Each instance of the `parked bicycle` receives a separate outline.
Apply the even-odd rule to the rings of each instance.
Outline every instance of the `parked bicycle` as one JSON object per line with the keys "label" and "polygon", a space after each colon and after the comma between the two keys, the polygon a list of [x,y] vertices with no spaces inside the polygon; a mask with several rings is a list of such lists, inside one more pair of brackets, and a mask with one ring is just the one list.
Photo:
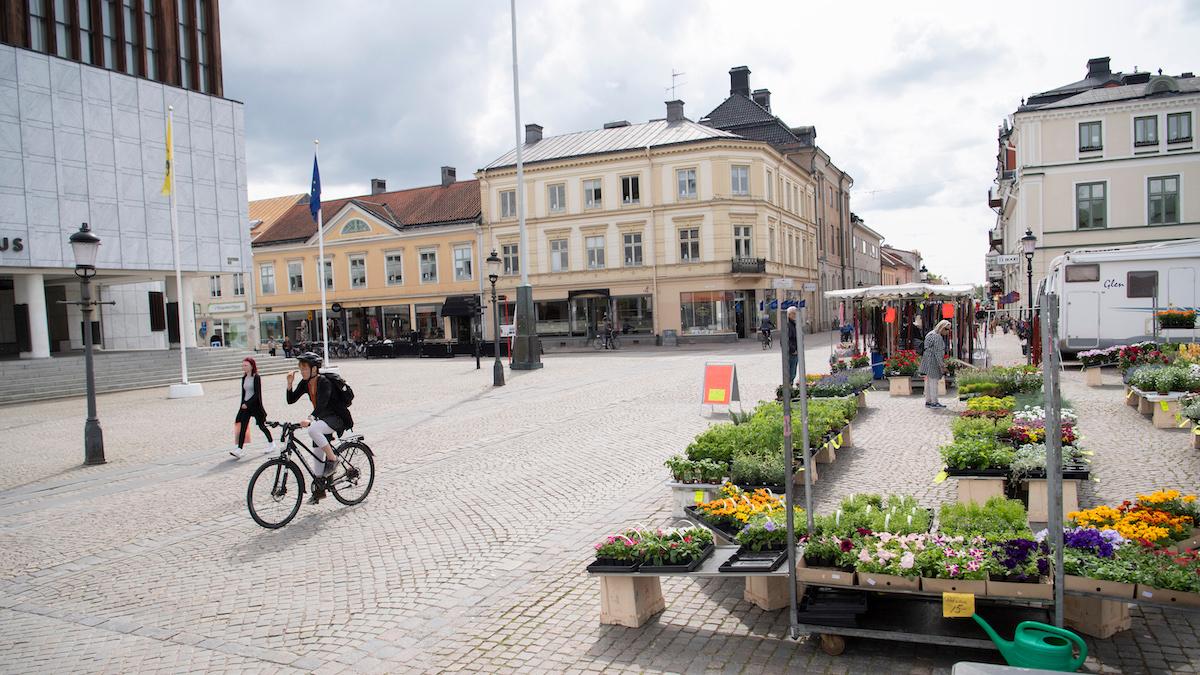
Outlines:
{"label": "parked bicycle", "polygon": [[[295,437],[295,432],[302,427],[295,423],[267,422],[268,426],[282,429],[281,436],[282,451],[279,456],[268,460],[256,470],[251,479],[247,491],[247,505],[251,516],[259,526],[271,529],[281,528],[293,519],[299,511],[308,484],[313,494],[328,490],[341,504],[352,505],[362,502],[372,489],[374,478],[373,452],[365,442],[363,434],[352,434],[333,443],[334,453],[339,457],[339,467],[332,477],[324,478],[312,470],[301,452],[307,452],[318,466],[323,466],[324,457]],[[311,484],[306,482],[301,473],[301,465],[311,478]],[[300,458],[299,462],[292,460],[293,452]]]}
{"label": "parked bicycle", "polygon": [[594,349],[598,351],[606,349],[616,350],[620,349],[620,343],[619,334],[615,331],[608,333],[607,338],[603,335],[597,335],[592,340],[592,345]]}

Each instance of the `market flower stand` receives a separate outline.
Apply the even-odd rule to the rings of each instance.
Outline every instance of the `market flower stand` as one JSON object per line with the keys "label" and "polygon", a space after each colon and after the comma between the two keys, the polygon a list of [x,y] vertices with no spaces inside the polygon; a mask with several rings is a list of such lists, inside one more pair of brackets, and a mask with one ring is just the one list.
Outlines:
{"label": "market flower stand", "polygon": [[1159,395],[1148,395],[1144,397],[1152,408],[1152,422],[1155,428],[1164,429],[1172,429],[1177,427],[1177,416],[1182,410],[1181,401],[1183,394],[1179,393],[1173,393],[1165,396]]}
{"label": "market flower stand", "polygon": [[[1027,510],[1029,522],[1046,523],[1049,518],[1048,508],[1049,504],[1047,479],[1043,478],[1034,478],[1027,481],[1029,493]],[[1079,479],[1064,478],[1062,482],[1063,498],[1063,515],[1079,510],[1078,493]]]}
{"label": "market flower stand", "polygon": [[909,376],[901,376],[897,377],[888,377],[889,385],[889,392],[890,396],[909,396],[913,393],[912,386],[912,378]]}

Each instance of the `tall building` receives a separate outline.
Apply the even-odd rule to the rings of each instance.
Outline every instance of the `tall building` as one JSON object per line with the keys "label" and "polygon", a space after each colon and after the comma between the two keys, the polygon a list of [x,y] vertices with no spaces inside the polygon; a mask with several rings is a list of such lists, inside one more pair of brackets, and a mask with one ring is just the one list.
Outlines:
{"label": "tall building", "polygon": [[851,213],[852,234],[851,281],[855,287],[878,285],[882,283],[882,264],[881,259],[882,235],[866,225],[865,221],[856,214]]}
{"label": "tall building", "polygon": [[[853,287],[852,233],[849,189],[853,186],[853,178],[834,164],[830,156],[816,144],[816,128],[811,126],[790,127],[771,112],[771,92],[767,89],[750,90],[750,70],[744,65],[729,70],[731,87],[729,97],[699,122],[743,137],[767,142],[778,151],[793,165],[809,177],[803,190],[794,197],[812,206],[817,232],[818,287],[823,299],[823,291]],[[835,321],[836,302],[824,299],[813,306],[817,325],[825,329]]]}
{"label": "tall building", "polygon": [[[523,148],[529,276],[534,292],[538,334],[551,346],[587,339],[608,318],[620,330],[650,340],[672,331],[684,342],[732,340],[753,335],[773,277],[786,276],[809,283],[816,281],[816,231],[809,196],[815,190],[808,174],[772,145],[688,120],[681,100],[666,103],[666,117],[641,123],[611,122],[597,129],[544,137],[542,126],[527,124]],[[511,297],[520,273],[514,148],[477,172],[487,244],[505,259],[500,289]],[[810,304],[817,294],[806,292]]]}
{"label": "tall building", "polygon": [[[243,105],[223,97],[217,0],[75,0],[7,0],[0,12],[0,150],[0,241],[10,242],[0,250],[0,354],[39,357],[82,347],[82,317],[77,308],[58,301],[79,299],[79,288],[68,238],[85,221],[101,239],[94,296],[116,304],[99,306],[90,327],[99,347],[106,349],[166,349],[170,344],[195,343],[195,309],[191,280],[195,276],[245,271],[249,263]],[[182,268],[187,276],[182,288],[176,288],[168,199],[160,190],[165,176],[165,124],[168,105],[174,107],[175,175]],[[185,327],[179,329],[176,306],[183,302]]]}
{"label": "tall building", "polygon": [[989,192],[989,205],[998,214],[988,242],[991,253],[1018,255],[1018,263],[989,268],[994,292],[1027,294],[1027,274],[1021,239],[1028,229],[1037,239],[1033,265],[1034,292],[1052,259],[1070,250],[1200,237],[1200,158],[1195,137],[1195,121],[1200,109],[1200,80],[1189,71],[1177,76],[1146,72],[1111,72],[1109,57],[1088,60],[1086,78],[1030,96],[999,129],[996,181]]}

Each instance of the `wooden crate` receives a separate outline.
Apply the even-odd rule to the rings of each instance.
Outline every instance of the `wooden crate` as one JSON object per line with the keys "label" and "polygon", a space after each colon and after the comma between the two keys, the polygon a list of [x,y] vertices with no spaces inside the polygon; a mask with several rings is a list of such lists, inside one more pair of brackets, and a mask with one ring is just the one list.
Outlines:
{"label": "wooden crate", "polygon": [[1093,387],[1099,387],[1103,386],[1102,369],[1099,367],[1093,367],[1084,369],[1085,382],[1086,386]]}
{"label": "wooden crate", "polygon": [[1106,639],[1118,632],[1129,629],[1131,625],[1130,605],[1125,601],[1068,595],[1064,597],[1063,614],[1066,626],[1091,637]]}
{"label": "wooden crate", "polygon": [[[1028,517],[1029,521],[1040,523],[1049,522],[1048,507],[1049,500],[1047,479],[1028,479],[1028,486],[1029,490]],[[1062,483],[1063,491],[1062,515],[1064,519],[1068,513],[1079,510],[1078,491],[1079,479],[1064,479]]]}
{"label": "wooden crate", "polygon": [[1158,401],[1152,403],[1153,407],[1152,422],[1155,428],[1164,429],[1175,429],[1178,425],[1175,417],[1181,413],[1181,402],[1177,399],[1170,401]]}
{"label": "wooden crate", "polygon": [[908,396],[912,394],[912,382],[910,376],[902,376],[898,377],[889,377],[889,394],[892,396]]}
{"label": "wooden crate", "polygon": [[993,496],[1004,496],[1004,477],[956,477],[958,493],[958,502],[965,504],[973,501],[982,505]]}
{"label": "wooden crate", "polygon": [[633,628],[640,627],[653,616],[665,609],[665,601],[662,595],[660,577],[642,577],[600,576],[601,609],[601,624],[620,625]]}
{"label": "wooden crate", "polygon": [[784,576],[747,576],[745,580],[744,599],[765,611],[772,611],[788,607],[790,603],[788,588],[788,578]]}

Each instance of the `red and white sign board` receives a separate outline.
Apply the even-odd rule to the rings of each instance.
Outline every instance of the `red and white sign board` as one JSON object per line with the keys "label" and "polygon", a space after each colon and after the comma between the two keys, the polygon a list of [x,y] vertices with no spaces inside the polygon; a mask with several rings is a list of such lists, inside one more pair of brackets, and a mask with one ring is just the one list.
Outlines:
{"label": "red and white sign board", "polygon": [[729,405],[734,401],[740,401],[735,363],[706,363],[704,373],[702,389],[702,405]]}

